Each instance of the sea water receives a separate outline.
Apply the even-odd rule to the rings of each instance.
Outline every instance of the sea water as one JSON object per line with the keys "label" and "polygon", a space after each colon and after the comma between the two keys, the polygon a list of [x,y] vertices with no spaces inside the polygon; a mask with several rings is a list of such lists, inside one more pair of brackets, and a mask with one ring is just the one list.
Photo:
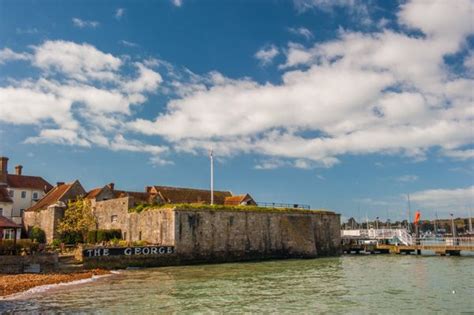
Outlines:
{"label": "sea water", "polygon": [[362,314],[449,313],[474,313],[474,257],[449,257],[405,255],[356,255],[331,258],[293,260],[154,268],[122,271],[118,274],[75,285],[54,287],[18,295],[13,299],[0,301],[0,312],[69,313],[133,314],[170,313],[332,313]]}

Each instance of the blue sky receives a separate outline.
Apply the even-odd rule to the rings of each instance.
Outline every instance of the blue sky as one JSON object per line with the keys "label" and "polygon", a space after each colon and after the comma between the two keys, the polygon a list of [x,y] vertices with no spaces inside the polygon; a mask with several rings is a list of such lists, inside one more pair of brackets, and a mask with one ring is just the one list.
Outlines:
{"label": "blue sky", "polygon": [[51,182],[79,179],[87,189],[113,182],[121,189],[140,190],[150,184],[205,188],[209,186],[208,149],[213,148],[216,158],[216,187],[239,193],[249,192],[259,201],[267,201],[310,204],[314,208],[330,208],[347,217],[406,218],[406,194],[410,193],[414,209],[420,209],[424,217],[445,216],[452,212],[465,217],[474,204],[473,93],[474,63],[473,42],[473,1],[360,1],[356,0],[228,1],[154,1],[0,1],[0,154],[10,157],[10,172],[16,164],[24,165],[25,174],[41,175]]}

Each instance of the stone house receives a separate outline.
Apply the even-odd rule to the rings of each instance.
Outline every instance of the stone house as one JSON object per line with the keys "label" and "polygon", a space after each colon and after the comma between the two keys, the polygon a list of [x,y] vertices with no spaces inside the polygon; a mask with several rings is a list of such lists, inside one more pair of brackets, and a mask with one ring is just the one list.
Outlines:
{"label": "stone house", "polygon": [[[0,198],[0,207],[2,215],[12,220],[16,223],[21,224],[22,222],[22,215],[25,209],[29,208],[39,201],[53,186],[41,177],[37,176],[28,176],[22,174],[23,167],[20,165],[15,166],[15,174],[8,174],[8,157],[0,157],[0,186],[7,190],[11,202],[5,200],[7,198]],[[0,192],[3,196],[5,192]]]}
{"label": "stone house", "polygon": [[24,215],[23,225],[26,232],[30,231],[32,227],[37,226],[44,230],[46,235],[46,241],[49,243],[58,236],[57,228],[60,221],[64,216],[68,201],[77,199],[79,197],[86,195],[86,192],[78,180],[71,183],[59,183],[52,189],[40,200],[33,206],[25,210]]}

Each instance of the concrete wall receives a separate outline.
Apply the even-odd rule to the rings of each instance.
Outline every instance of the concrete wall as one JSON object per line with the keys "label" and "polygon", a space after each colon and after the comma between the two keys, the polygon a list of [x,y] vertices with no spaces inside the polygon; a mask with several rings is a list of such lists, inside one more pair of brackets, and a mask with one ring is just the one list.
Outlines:
{"label": "concrete wall", "polygon": [[41,228],[45,232],[46,236],[46,242],[51,243],[54,239],[59,237],[57,230],[59,222],[64,216],[65,208],[59,207],[51,206],[46,209],[37,211],[24,211],[23,224],[25,229],[28,234],[32,227],[37,226]]}
{"label": "concrete wall", "polygon": [[332,213],[308,213],[258,212],[236,211],[210,211],[206,210],[196,211],[182,210],[176,209],[175,214],[176,252],[183,260],[204,261],[215,262],[254,259],[303,257],[308,258],[322,256],[339,255],[341,251],[340,242],[340,228],[339,215]]}

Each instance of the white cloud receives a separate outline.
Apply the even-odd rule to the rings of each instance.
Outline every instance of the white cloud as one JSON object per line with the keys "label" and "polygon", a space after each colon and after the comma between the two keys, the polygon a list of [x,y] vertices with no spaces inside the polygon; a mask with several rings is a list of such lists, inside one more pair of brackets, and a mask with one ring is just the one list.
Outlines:
{"label": "white cloud", "polygon": [[371,2],[373,1],[361,0],[293,0],[295,7],[300,13],[306,11],[315,9],[331,13],[336,9],[344,9],[348,11],[349,15],[352,19],[357,20],[360,24],[367,25],[372,24],[372,20],[370,14],[370,8],[377,6]]}
{"label": "white cloud", "polygon": [[26,34],[30,35],[39,33],[39,30],[36,28],[16,28],[16,33],[21,35]]}
{"label": "white cloud", "polygon": [[117,20],[119,20],[123,17],[125,13],[125,9],[123,8],[117,8],[115,12],[115,15],[114,15]]}
{"label": "white cloud", "polygon": [[53,72],[59,72],[63,75],[80,81],[97,80],[104,80],[113,81],[117,79],[116,72],[122,64],[121,59],[110,54],[104,53],[93,46],[88,44],[79,44],[72,42],[58,40],[56,41],[47,41],[40,45],[34,47],[33,64],[41,69]]}
{"label": "white cloud", "polygon": [[[29,137],[26,143],[50,143],[86,147],[101,147],[116,151],[120,150],[149,153],[157,165],[161,155],[169,150],[166,146],[151,145],[134,139],[128,139],[121,135],[125,130],[124,123],[132,113],[131,107],[143,104],[147,98],[147,94],[156,92],[159,85],[163,80],[160,74],[146,66],[141,62],[132,62],[103,52],[90,45],[63,41],[46,41],[40,45],[32,47],[33,53],[14,53],[8,49],[2,50],[5,62],[16,59],[24,59],[30,61],[32,66],[39,68],[40,74],[38,79],[11,80],[8,86],[0,87],[0,120],[6,123],[36,125],[41,129],[38,135]],[[132,78],[120,71],[123,64],[128,69],[136,68],[136,75]]]}
{"label": "white cloud", "polygon": [[0,50],[0,65],[5,63],[9,61],[18,60],[28,60],[32,57],[27,53],[19,53],[15,52],[8,48],[5,48]]}
{"label": "white cloud", "polygon": [[139,45],[133,42],[128,41],[124,40],[120,40],[119,43],[125,46],[130,47],[138,47]]}
{"label": "white cloud", "polygon": [[414,175],[403,175],[396,178],[396,180],[400,182],[413,182],[418,180],[418,176]]}
{"label": "white cloud", "polygon": [[443,155],[448,156],[448,157],[460,160],[463,160],[474,159],[474,149],[469,149],[465,150],[447,150],[443,152]]}
{"label": "white cloud", "polygon": [[474,186],[464,188],[448,189],[435,189],[419,191],[410,195],[411,201],[415,202],[420,207],[430,210],[437,210],[445,212],[451,211],[459,215],[464,211],[466,207],[471,207],[474,203]]}
{"label": "white cloud", "polygon": [[258,51],[255,53],[255,57],[259,60],[262,65],[266,65],[271,64],[273,60],[279,53],[278,49],[275,45],[271,45],[262,48]]}
{"label": "white cloud", "polygon": [[292,33],[303,37],[307,40],[309,40],[313,38],[314,37],[312,32],[308,29],[304,27],[301,27],[297,28],[289,28],[288,30]]}
{"label": "white cloud", "polygon": [[270,159],[268,160],[264,160],[255,165],[255,167],[254,168],[258,170],[269,170],[284,167],[282,166],[288,165],[288,163],[282,160],[274,159]]}
{"label": "white cloud", "polygon": [[74,26],[81,28],[97,28],[100,24],[99,22],[95,21],[91,21],[83,20],[79,18],[73,18],[72,21]]}
{"label": "white cloud", "polygon": [[183,1],[181,0],[171,0],[171,2],[174,6],[179,7],[181,7],[183,3]]}
{"label": "white cloud", "polygon": [[[314,166],[329,167],[339,163],[339,156],[349,154],[402,154],[414,160],[424,160],[429,149],[438,148],[440,153],[452,152],[472,143],[472,126],[474,115],[471,98],[473,80],[451,73],[443,58],[462,49],[467,34],[472,31],[466,24],[472,17],[468,2],[458,1],[457,6],[464,5],[466,10],[456,9],[458,21],[448,20],[456,25],[449,31],[443,29],[442,34],[450,33],[449,38],[439,37],[433,26],[428,37],[414,36],[388,29],[373,33],[341,31],[338,39],[319,43],[309,48],[290,42],[281,83],[258,83],[248,78],[236,80],[218,76],[221,80],[195,82],[191,84],[179,83],[182,98],[170,100],[166,111],[153,120],[140,119],[128,124],[133,130],[150,135],[160,135],[180,149],[189,152],[199,151],[213,143],[228,155],[251,152],[286,161],[302,159]],[[400,18],[405,25],[427,28],[412,18],[405,18],[419,2],[409,2],[401,7]],[[275,57],[276,52],[271,47],[263,50],[259,57],[268,62]],[[421,20],[431,17],[442,18],[444,15],[428,10]],[[258,168],[267,168],[279,163],[260,163]],[[446,13],[450,9],[441,5],[436,8]],[[438,27],[448,27],[446,22],[437,22]],[[302,165],[293,161],[292,166]]]}

